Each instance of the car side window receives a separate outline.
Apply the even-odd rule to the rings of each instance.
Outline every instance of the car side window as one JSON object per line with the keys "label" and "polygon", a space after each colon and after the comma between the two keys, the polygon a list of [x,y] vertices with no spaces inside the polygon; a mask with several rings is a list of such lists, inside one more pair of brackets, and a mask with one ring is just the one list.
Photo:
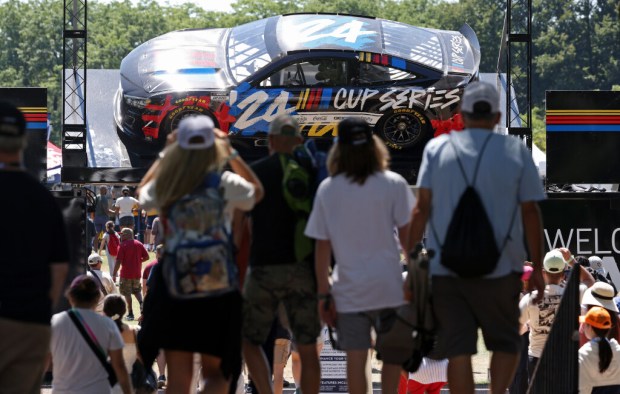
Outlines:
{"label": "car side window", "polygon": [[386,66],[367,63],[359,63],[359,75],[355,78],[354,83],[359,85],[388,83],[391,82],[407,80],[413,80],[417,78],[416,74],[406,71]]}
{"label": "car side window", "polygon": [[260,87],[280,87],[303,86],[332,86],[347,85],[349,81],[347,70],[347,63],[345,60],[323,59],[316,59],[316,60],[296,62],[283,67],[260,82]]}

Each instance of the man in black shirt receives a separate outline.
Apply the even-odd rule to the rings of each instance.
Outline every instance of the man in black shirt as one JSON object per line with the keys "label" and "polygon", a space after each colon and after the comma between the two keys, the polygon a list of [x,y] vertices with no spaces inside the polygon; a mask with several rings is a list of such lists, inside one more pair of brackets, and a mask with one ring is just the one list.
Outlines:
{"label": "man in black shirt", "polygon": [[249,269],[244,288],[243,327],[243,344],[244,356],[254,383],[260,394],[273,393],[269,369],[260,345],[266,340],[280,304],[284,306],[293,337],[302,362],[301,389],[304,394],[318,393],[320,381],[320,368],[317,351],[316,340],[320,333],[320,327],[317,306],[316,283],[312,258],[311,254],[299,259],[295,249],[295,230],[298,223],[298,214],[287,204],[283,191],[284,166],[285,160],[292,160],[293,149],[303,142],[297,123],[290,116],[280,116],[271,123],[269,133],[270,156],[255,163],[252,168],[263,185],[266,195],[252,210],[252,240]]}
{"label": "man in black shirt", "polygon": [[[26,122],[20,111],[10,104],[0,103],[0,184],[12,192],[0,193],[0,206],[5,208],[5,219],[11,226],[0,226],[0,244],[3,250],[0,254],[0,387],[3,392],[30,393],[39,393],[45,358],[49,350],[51,309],[59,300],[68,268],[69,254],[62,214],[51,194],[34,178],[25,171],[22,164],[22,155],[26,142],[25,128]],[[27,234],[39,234],[33,238]]]}

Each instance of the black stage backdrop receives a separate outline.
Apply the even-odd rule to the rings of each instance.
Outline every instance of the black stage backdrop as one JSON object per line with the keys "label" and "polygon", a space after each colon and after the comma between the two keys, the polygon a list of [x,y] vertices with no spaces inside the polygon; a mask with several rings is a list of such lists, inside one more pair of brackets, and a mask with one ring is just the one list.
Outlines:
{"label": "black stage backdrop", "polygon": [[43,88],[0,88],[0,100],[10,103],[18,107],[23,113],[27,123],[28,146],[24,152],[24,164],[27,170],[34,176],[41,181],[45,181],[47,167],[46,163],[47,153],[47,122],[48,118],[47,99],[47,89]]}
{"label": "black stage backdrop", "polygon": [[560,184],[569,183],[620,183],[620,120],[620,91],[546,91],[547,182]]}

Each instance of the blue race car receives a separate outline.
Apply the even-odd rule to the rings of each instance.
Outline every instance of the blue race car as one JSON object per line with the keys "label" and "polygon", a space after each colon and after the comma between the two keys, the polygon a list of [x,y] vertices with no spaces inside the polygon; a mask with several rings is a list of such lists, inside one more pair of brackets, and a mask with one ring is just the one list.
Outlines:
{"label": "blue race car", "polygon": [[480,56],[479,43],[472,29],[465,24],[460,31],[447,31],[411,26],[403,23],[370,17],[327,14],[290,14],[271,17],[231,28],[182,30],[156,37],[134,49],[121,63],[121,82],[115,98],[115,119],[119,135],[136,165],[142,159],[151,160],[163,146],[166,137],[185,116],[198,113],[210,116],[219,128],[229,133],[232,142],[246,159],[252,160],[266,154],[266,135],[271,121],[280,114],[289,114],[297,119],[305,136],[315,138],[318,146],[327,146],[337,134],[336,124],[345,117],[361,117],[373,125],[375,132],[391,149],[393,167],[402,167],[401,172],[407,179],[415,179],[422,149],[437,129],[453,123],[463,89],[468,83],[478,79]]}

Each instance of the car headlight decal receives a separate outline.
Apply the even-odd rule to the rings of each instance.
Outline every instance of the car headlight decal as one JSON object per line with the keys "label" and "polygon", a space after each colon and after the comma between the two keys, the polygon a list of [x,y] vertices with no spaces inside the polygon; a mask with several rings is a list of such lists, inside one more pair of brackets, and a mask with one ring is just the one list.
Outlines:
{"label": "car headlight decal", "polygon": [[130,106],[142,109],[145,108],[148,103],[149,100],[145,98],[138,97],[126,95],[124,97],[125,104],[129,105]]}

